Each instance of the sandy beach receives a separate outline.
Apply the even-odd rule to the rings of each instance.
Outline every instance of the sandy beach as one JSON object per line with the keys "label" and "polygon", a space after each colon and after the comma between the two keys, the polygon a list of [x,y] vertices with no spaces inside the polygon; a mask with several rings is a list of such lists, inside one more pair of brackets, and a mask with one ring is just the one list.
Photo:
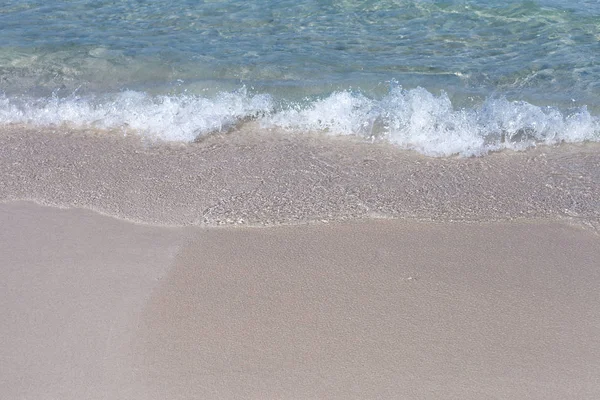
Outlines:
{"label": "sandy beach", "polygon": [[524,152],[501,152],[482,157],[456,157],[434,158],[399,149],[387,143],[370,143],[354,138],[261,129],[259,125],[248,123],[232,133],[214,134],[196,143],[165,143],[144,139],[132,132],[64,128],[38,129],[16,125],[0,129],[0,200],[33,200],[42,204],[64,207],[81,207],[133,221],[171,226],[270,225],[376,218],[394,218],[431,221],[490,221],[522,219],[566,220],[571,223],[599,225],[600,217],[600,145],[593,143],[558,146],[544,146]]}
{"label": "sandy beach", "polygon": [[600,400],[600,0],[376,1],[174,1],[5,0],[0,7],[0,400],[350,400],[354,399],[481,400]]}
{"label": "sandy beach", "polygon": [[9,399],[237,399],[407,398],[416,399],[592,399],[600,397],[600,301],[599,238],[592,231],[555,222],[475,223],[434,223],[381,220],[259,228],[174,228],[135,224],[84,210],[45,207],[26,202],[0,204],[1,304],[0,396]]}
{"label": "sandy beach", "polygon": [[600,153],[595,145],[544,147],[521,153],[503,152],[480,158],[430,158],[382,144],[318,135],[295,135],[258,129],[252,123],[233,134],[215,135],[193,144],[164,144],[117,132],[61,129],[46,131],[14,126],[0,131],[0,322],[0,397],[10,399],[338,399],[391,398],[424,399],[595,399],[600,397],[600,285],[598,219]]}
{"label": "sandy beach", "polygon": [[5,0],[0,7],[0,400],[319,400],[386,399],[449,400],[600,400],[600,1],[541,0],[379,1],[174,1]]}

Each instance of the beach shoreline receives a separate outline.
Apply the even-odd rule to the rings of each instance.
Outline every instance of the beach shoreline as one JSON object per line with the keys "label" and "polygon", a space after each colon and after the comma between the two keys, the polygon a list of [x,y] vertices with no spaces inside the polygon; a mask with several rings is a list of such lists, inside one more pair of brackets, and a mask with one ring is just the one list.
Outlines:
{"label": "beach shoreline", "polygon": [[238,0],[200,1],[7,1],[0,9],[0,313],[0,400],[372,399],[600,399],[600,57],[600,2],[556,0],[510,1],[267,1],[254,4]]}
{"label": "beach shoreline", "polygon": [[299,135],[249,126],[239,131],[211,136],[192,144],[149,142],[135,135],[97,130],[37,129],[16,126],[0,130],[0,262],[2,338],[0,369],[10,372],[2,376],[0,395],[9,398],[111,399],[276,398],[420,398],[435,399],[594,398],[600,396],[600,347],[596,338],[599,327],[600,241],[598,234],[600,153],[597,145],[541,147],[524,152],[501,152],[478,158],[430,158],[385,144],[314,134]]}
{"label": "beach shoreline", "polygon": [[493,221],[561,219],[572,223],[597,227],[600,215],[600,145],[594,143],[540,147],[521,152],[504,151],[481,157],[428,157],[384,143],[370,143],[351,137],[337,137],[311,133],[299,134],[247,124],[239,131],[208,136],[198,143],[165,143],[149,140],[132,133],[62,128],[48,129],[17,126],[0,129],[0,201],[29,200],[50,206],[84,208],[123,219],[149,224],[178,226],[265,225],[296,224],[379,218],[431,221]]}

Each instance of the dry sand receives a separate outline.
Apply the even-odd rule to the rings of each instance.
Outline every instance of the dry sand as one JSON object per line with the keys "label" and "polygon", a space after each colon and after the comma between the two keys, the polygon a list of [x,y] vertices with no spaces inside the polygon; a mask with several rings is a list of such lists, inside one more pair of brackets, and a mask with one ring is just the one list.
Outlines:
{"label": "dry sand", "polygon": [[136,225],[82,210],[65,210],[42,207],[29,203],[0,204],[0,361],[0,399],[137,399],[140,392],[132,377],[131,342],[135,337],[140,316],[160,278],[167,274],[181,243],[181,233],[168,228],[159,228]]}
{"label": "dry sand", "polygon": [[62,210],[25,203],[0,204],[0,399],[349,399],[353,398],[436,399],[600,399],[600,238],[590,231],[553,222],[503,223],[414,223],[386,220],[263,228],[172,228],[143,226],[77,209]]}

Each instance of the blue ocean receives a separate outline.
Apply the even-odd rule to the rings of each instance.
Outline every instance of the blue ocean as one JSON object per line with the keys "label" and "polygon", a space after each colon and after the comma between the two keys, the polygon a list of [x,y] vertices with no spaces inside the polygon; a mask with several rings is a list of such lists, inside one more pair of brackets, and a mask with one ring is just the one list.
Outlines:
{"label": "blue ocean", "polygon": [[160,140],[191,142],[215,132],[233,132],[251,121],[265,129],[276,128],[293,132],[320,132],[333,135],[352,135],[370,141],[383,141],[430,156],[480,156],[505,149],[523,150],[534,146],[600,141],[600,3],[596,0],[452,0],[306,1],[270,0],[158,1],[56,0],[3,0],[0,5],[0,124],[121,130]]}

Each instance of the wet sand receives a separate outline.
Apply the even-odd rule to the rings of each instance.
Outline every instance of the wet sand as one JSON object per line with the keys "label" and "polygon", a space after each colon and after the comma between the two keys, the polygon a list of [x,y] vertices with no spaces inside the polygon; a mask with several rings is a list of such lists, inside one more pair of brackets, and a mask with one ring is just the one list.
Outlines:
{"label": "wet sand", "polygon": [[428,158],[412,152],[402,151],[388,144],[367,143],[347,138],[270,131],[248,124],[236,132],[209,136],[198,144],[165,144],[143,141],[136,135],[89,130],[81,131],[58,128],[54,130],[38,130],[16,126],[0,130],[0,201],[29,199],[48,205],[83,207],[107,214],[140,222],[175,225],[271,225],[381,217],[420,220],[488,221],[538,218],[569,219],[579,223],[600,222],[600,144],[540,148],[521,153],[501,152],[478,158]]}
{"label": "wet sand", "polygon": [[381,220],[257,228],[173,228],[135,224],[84,210],[43,207],[27,202],[0,204],[0,337],[0,398],[110,399],[363,398],[474,399],[592,399],[600,397],[600,291],[600,239],[592,231],[551,221],[500,223],[433,223]]}

